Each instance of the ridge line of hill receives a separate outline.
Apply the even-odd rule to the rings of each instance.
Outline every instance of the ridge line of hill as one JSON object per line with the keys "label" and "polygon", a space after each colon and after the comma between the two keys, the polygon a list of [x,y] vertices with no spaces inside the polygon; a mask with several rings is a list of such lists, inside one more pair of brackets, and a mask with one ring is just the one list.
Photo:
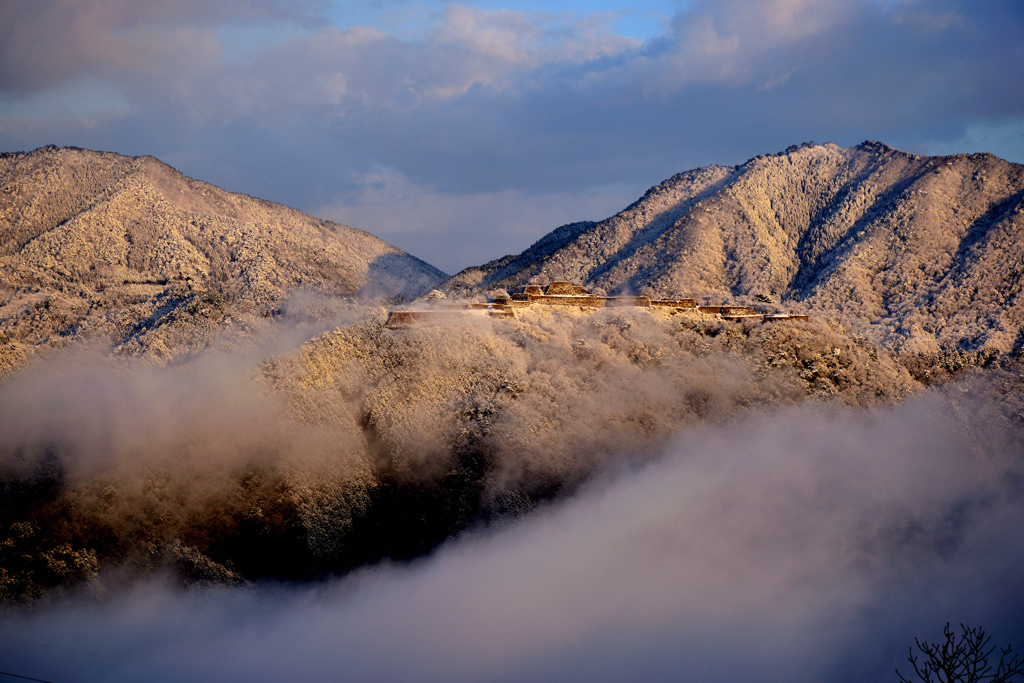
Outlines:
{"label": "ridge line of hill", "polygon": [[608,219],[562,226],[521,252],[464,270],[445,281],[444,290],[465,295],[518,288],[535,278],[568,280],[606,293],[649,293],[659,296],[693,296],[709,302],[766,297],[791,307],[824,315],[897,350],[932,354],[948,350],[1019,354],[1024,344],[1024,316],[1019,265],[1024,261],[1022,202],[1024,198],[1024,167],[986,153],[929,157],[905,152],[870,139],[852,148],[805,143],[774,154],[760,154],[735,167],[707,166],[676,174],[649,189],[635,202]]}
{"label": "ridge line of hill", "polygon": [[447,277],[443,272],[364,231],[310,216],[290,207],[224,189],[188,177],[152,156],[133,157],[50,145],[33,151],[0,154],[0,376],[39,350],[99,338],[121,352],[169,359],[205,348],[227,328],[248,329],[280,315],[285,302],[303,291],[315,297],[416,297]]}

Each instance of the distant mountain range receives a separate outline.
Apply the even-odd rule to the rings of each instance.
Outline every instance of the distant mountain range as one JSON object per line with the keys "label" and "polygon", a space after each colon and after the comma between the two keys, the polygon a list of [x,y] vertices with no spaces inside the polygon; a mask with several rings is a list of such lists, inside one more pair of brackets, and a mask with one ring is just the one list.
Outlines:
{"label": "distant mountain range", "polygon": [[299,289],[344,297],[362,293],[417,296],[445,278],[444,273],[365,232],[318,219],[289,208],[192,180],[156,159],[49,146],[27,153],[0,154],[0,373],[35,348],[63,345],[84,338],[103,338],[121,349],[169,357],[205,346],[215,331],[230,322],[243,326],[276,313],[284,299]]}
{"label": "distant mountain range", "polygon": [[1024,266],[1024,167],[987,154],[930,157],[904,153],[878,142],[867,142],[849,149],[829,144],[792,147],[779,154],[758,156],[737,167],[710,166],[675,175],[651,189],[635,203],[606,221],[569,224],[550,233],[523,252],[460,272],[445,283],[444,289],[465,294],[504,288],[512,291],[535,277],[568,280],[612,293],[645,292],[720,300],[765,298],[834,319],[875,340],[905,352],[934,353],[944,349],[975,350],[996,353],[1019,352],[1024,338],[1024,300],[1021,295]]}

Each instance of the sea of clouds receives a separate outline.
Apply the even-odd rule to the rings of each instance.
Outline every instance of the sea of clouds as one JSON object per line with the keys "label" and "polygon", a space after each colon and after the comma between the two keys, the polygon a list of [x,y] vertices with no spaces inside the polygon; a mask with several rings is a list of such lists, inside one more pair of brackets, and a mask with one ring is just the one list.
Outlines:
{"label": "sea of clouds", "polygon": [[346,577],[316,584],[185,590],[159,578],[110,590],[104,598],[81,596],[52,601],[27,612],[7,612],[0,621],[0,670],[53,681],[506,680],[893,681],[915,636],[934,641],[947,621],[984,625],[999,643],[1024,644],[1024,556],[1021,439],[1006,410],[965,384],[874,411],[806,405],[752,415],[726,425],[684,429],[654,462],[605,469],[572,497],[551,503],[513,525],[467,532],[420,561],[375,565]]}

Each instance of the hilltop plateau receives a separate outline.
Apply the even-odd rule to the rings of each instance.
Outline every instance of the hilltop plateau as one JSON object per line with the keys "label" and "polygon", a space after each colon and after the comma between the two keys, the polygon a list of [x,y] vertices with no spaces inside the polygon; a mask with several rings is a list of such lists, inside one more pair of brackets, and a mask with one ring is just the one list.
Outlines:
{"label": "hilltop plateau", "polygon": [[1024,167],[987,154],[932,157],[904,153],[876,141],[849,148],[808,144],[776,154],[758,156],[736,167],[710,166],[678,174],[649,189],[643,197],[610,219],[566,225],[548,234],[525,251],[460,272],[445,283],[447,291],[464,293],[517,288],[536,276],[568,280],[612,293],[651,293],[672,296],[694,296],[713,303],[735,300],[774,302],[840,322],[852,330],[900,352],[928,356],[956,353],[988,357],[994,354],[1018,353],[1024,340],[1024,299],[1020,296],[1024,269]]}
{"label": "hilltop plateau", "polygon": [[219,331],[243,332],[280,313],[282,300],[299,290],[349,298],[361,294],[415,297],[445,277],[440,271],[363,231],[311,217],[296,210],[192,180],[157,159],[50,146],[32,152],[0,154],[0,375],[38,350],[94,338],[124,353],[162,359],[205,348]]}

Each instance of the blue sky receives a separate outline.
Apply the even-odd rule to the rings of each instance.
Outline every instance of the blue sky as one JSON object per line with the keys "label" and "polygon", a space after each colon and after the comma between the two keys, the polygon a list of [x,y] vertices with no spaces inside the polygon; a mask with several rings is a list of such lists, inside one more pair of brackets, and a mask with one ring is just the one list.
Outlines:
{"label": "blue sky", "polygon": [[461,3],[361,0],[345,3],[316,0],[36,0],[0,0],[0,150],[25,150],[52,143],[156,156],[192,176],[368,230],[449,272],[519,250],[563,222],[607,217],[671,174],[704,164],[731,164],[809,140],[849,145],[873,138],[916,153],[989,152],[1024,163],[1024,6],[1017,0],[761,0],[487,2]]}
{"label": "blue sky", "polygon": [[[578,18],[590,15],[608,15],[607,21],[616,33],[644,41],[656,38],[665,33],[675,13],[682,7],[683,3],[670,0],[650,0],[646,2],[624,2],[620,0],[595,0],[589,3],[570,0],[556,0],[545,2],[537,0],[508,2],[500,0],[490,0],[485,2],[464,3],[485,10],[506,10],[559,15],[571,18]],[[334,2],[325,13],[332,25],[342,28],[367,25],[385,27],[396,32],[402,30],[412,33],[428,28],[442,13],[448,2],[398,2],[392,3],[361,1],[344,3]]]}

